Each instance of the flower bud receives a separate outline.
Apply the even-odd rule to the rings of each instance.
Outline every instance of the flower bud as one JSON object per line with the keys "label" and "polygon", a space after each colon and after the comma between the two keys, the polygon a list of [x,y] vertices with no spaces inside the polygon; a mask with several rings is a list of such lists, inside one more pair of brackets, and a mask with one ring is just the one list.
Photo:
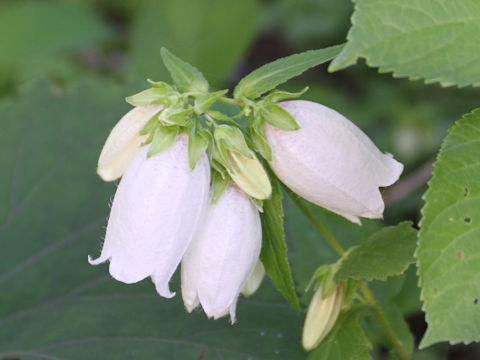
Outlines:
{"label": "flower bud", "polygon": [[282,131],[266,123],[265,128],[268,143],[272,149],[273,159],[270,163],[272,169],[282,182],[297,194],[314,203],[340,215],[355,223],[360,224],[359,216],[369,218],[379,218],[383,216],[384,205],[379,188],[393,184],[399,177],[404,167],[389,154],[383,154],[361,130],[342,115],[331,109],[322,105],[307,101],[295,100],[278,104],[293,116],[301,128],[296,131]]}
{"label": "flower bud", "polygon": [[189,313],[200,303],[208,317],[218,318],[230,313],[232,324],[235,320],[235,312],[238,295],[253,271],[258,261],[261,245],[261,226],[259,213],[246,194],[231,183],[215,205],[209,203],[205,218],[187,251],[182,261],[181,279],[182,283],[182,298]]}
{"label": "flower bud", "polygon": [[140,136],[139,133],[150,119],[158,112],[162,109],[162,105],[150,105],[134,108],[124,115],[111,131],[105,143],[99,158],[97,170],[98,175],[105,181],[113,181],[121,177],[131,163],[139,153],[141,149],[141,145],[147,140],[148,135]]}
{"label": "flower bud", "polygon": [[260,286],[264,278],[265,274],[265,270],[264,266],[260,260],[259,260],[256,265],[253,272],[244,285],[241,292],[243,296],[249,296],[256,292]]}
{"label": "flower bud", "polygon": [[317,347],[332,329],[339,315],[342,306],[343,296],[343,286],[340,285],[328,296],[324,300],[322,294],[322,287],[319,287],[316,291],[312,299],[308,308],[303,330],[302,340],[302,344],[305,350],[310,351]]}
{"label": "flower bud", "polygon": [[249,158],[241,154],[234,151],[227,151],[227,157],[229,165],[226,169],[228,173],[236,184],[251,197],[261,200],[264,200],[270,197],[272,189],[267,173],[258,159],[252,151],[252,158]]}
{"label": "flower bud", "polygon": [[205,212],[209,195],[210,171],[208,157],[204,154],[193,171],[188,166],[187,136],[183,134],[178,136],[173,145],[166,151],[147,159],[148,146],[144,147],[122,177],[113,201],[104,244],[100,257],[95,260],[88,259],[93,266],[110,259],[110,274],[116,279],[125,283],[135,283],[151,275],[159,294],[166,297],[172,297],[168,284],[171,277],[190,243]]}

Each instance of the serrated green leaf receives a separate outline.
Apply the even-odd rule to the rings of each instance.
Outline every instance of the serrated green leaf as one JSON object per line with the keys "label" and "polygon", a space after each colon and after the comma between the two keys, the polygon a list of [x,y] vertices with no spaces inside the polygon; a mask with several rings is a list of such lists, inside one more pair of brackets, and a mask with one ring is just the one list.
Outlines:
{"label": "serrated green leaf", "polygon": [[204,93],[208,92],[209,86],[208,82],[203,75],[198,69],[174,55],[164,47],[161,48],[161,57],[173,80],[178,89],[184,92],[188,92],[192,91]]}
{"label": "serrated green leaf", "polygon": [[480,241],[480,108],[460,119],[450,130],[449,134],[445,139],[436,162],[433,176],[429,183],[429,188],[424,197],[425,205],[422,211],[423,216],[420,223],[419,244],[416,254],[421,288],[421,293],[428,329],[421,343],[421,348],[440,341],[449,341],[453,343],[480,341],[480,281],[478,275],[480,271]]}
{"label": "serrated green leaf", "polygon": [[333,58],[338,55],[343,47],[343,44],[322,49],[316,50],[312,50],[282,58],[261,67],[255,70],[242,79],[234,89],[234,97],[237,98],[245,97],[253,99],[259,96],[292,78],[301,74],[310,68],[321,64]]}
{"label": "serrated green leaf", "polygon": [[200,96],[195,99],[195,108],[201,113],[203,113],[207,111],[215,102],[228,92],[228,90],[221,90],[219,91]]}
{"label": "serrated green leaf", "polygon": [[193,170],[200,159],[205,153],[207,149],[209,144],[207,139],[201,134],[197,133],[193,133],[189,132],[188,151],[188,158],[189,166],[190,170]]}
{"label": "serrated green leaf", "polygon": [[[114,84],[103,79],[85,80],[64,92],[48,84],[38,84],[11,100],[0,102],[0,226],[0,358],[30,360],[48,359],[93,360],[111,360],[188,359],[217,360],[222,357],[229,360],[301,360],[305,357],[300,344],[301,316],[286,304],[279,304],[281,298],[268,280],[248,302],[240,298],[237,308],[238,323],[232,326],[227,319],[209,320],[200,310],[188,315],[180,296],[167,300],[158,296],[150,280],[128,285],[113,280],[108,273],[108,264],[97,267],[88,266],[86,257],[99,249],[109,210],[109,204],[116,189],[116,185],[102,182],[94,172],[99,153],[111,128],[130,108],[122,99],[131,88]],[[172,280],[172,289],[179,290],[179,281]]]}
{"label": "serrated green leaf", "polygon": [[353,309],[340,315],[333,329],[316,349],[311,352],[306,360],[372,360],[370,353],[372,346],[359,323],[359,310]]}
{"label": "serrated green leaf", "polygon": [[347,37],[348,41],[341,53],[332,61],[329,70],[334,71],[353,65],[360,56],[366,58],[369,65],[379,67],[381,72],[393,72],[396,77],[408,76],[413,79],[423,78],[428,82],[440,82],[445,85],[480,85],[480,51],[478,43],[480,2],[473,0],[439,0],[434,3],[429,0],[357,0],[355,4],[355,11],[352,18],[352,26]]}
{"label": "serrated green leaf", "polygon": [[170,89],[163,87],[156,87],[154,88],[146,89],[134,95],[125,98],[126,102],[134,106],[144,106],[149,105],[153,103],[158,103],[165,104],[160,100],[165,99],[165,96]]}
{"label": "serrated green leaf", "polygon": [[260,258],[268,274],[277,288],[296,310],[300,310],[299,302],[296,294],[288,260],[287,249],[283,225],[284,217],[282,202],[282,194],[278,180],[269,171],[272,187],[272,193],[271,198],[263,202],[264,211],[261,215],[262,231],[262,246]]}
{"label": "serrated green leaf", "polygon": [[155,130],[151,144],[146,157],[151,157],[165,151],[171,147],[174,143],[176,138],[179,133],[179,128],[175,127],[159,126]]}
{"label": "serrated green leaf", "polygon": [[275,127],[281,130],[290,131],[294,131],[300,129],[300,127],[292,115],[281,107],[277,105],[272,104],[267,106],[262,109],[262,114],[266,122]]}
{"label": "serrated green leaf", "polygon": [[416,232],[411,226],[411,222],[403,222],[396,226],[386,227],[375,233],[364,243],[351,249],[340,261],[338,268],[334,278],[336,282],[344,281],[348,279],[365,280],[370,281],[374,279],[385,280],[390,276],[401,275],[414,261],[413,253],[416,245]]}

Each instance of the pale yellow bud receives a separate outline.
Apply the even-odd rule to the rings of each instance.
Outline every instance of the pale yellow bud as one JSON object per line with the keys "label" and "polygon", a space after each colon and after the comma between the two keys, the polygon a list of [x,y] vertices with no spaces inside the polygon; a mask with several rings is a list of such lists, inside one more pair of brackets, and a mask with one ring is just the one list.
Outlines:
{"label": "pale yellow bud", "polygon": [[260,200],[264,200],[270,197],[272,189],[267,173],[260,162],[254,154],[252,153],[253,158],[251,159],[235,151],[227,151],[228,161],[230,166],[226,168],[229,174],[237,185],[250,196]]}
{"label": "pale yellow bud", "polygon": [[322,299],[322,289],[321,287],[317,289],[312,299],[308,309],[303,329],[302,344],[305,350],[310,351],[317,347],[332,329],[338,317],[342,305],[343,295],[343,286],[339,285],[326,299]]}
{"label": "pale yellow bud", "polygon": [[105,143],[98,161],[97,174],[105,181],[114,181],[122,176],[130,164],[136,157],[141,150],[141,146],[147,139],[149,135],[140,136],[139,133],[151,118],[162,109],[162,105],[153,104],[148,106],[135,107],[122,117],[112,130]]}
{"label": "pale yellow bud", "polygon": [[260,286],[262,282],[265,275],[265,270],[264,266],[260,260],[259,260],[256,265],[252,273],[246,282],[243,286],[241,293],[245,296],[249,296],[256,292]]}

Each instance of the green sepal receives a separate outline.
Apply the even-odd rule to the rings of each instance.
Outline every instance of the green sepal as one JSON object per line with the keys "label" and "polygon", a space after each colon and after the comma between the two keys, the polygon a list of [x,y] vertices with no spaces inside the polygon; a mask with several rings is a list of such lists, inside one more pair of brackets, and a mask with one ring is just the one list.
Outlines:
{"label": "green sepal", "polygon": [[152,134],[157,126],[160,124],[159,115],[159,113],[154,114],[151,118],[145,125],[141,130],[139,133],[139,135],[143,136],[145,135]]}
{"label": "green sepal", "polygon": [[261,111],[262,117],[271,125],[281,130],[290,131],[294,131],[300,129],[300,127],[292,115],[281,107],[275,104],[271,104],[262,108]]}
{"label": "green sepal", "polygon": [[250,159],[254,159],[253,153],[247,144],[244,135],[240,129],[226,125],[220,125],[215,128],[214,136],[216,141],[218,145],[224,145],[219,147],[220,149],[224,148],[231,151],[234,151],[241,154]]}
{"label": "green sepal", "polygon": [[212,191],[212,202],[211,200],[212,205],[216,204],[220,198],[223,194],[231,180],[229,176],[223,176],[221,173],[214,169],[213,168],[211,173]]}
{"label": "green sepal", "polygon": [[232,122],[233,121],[231,118],[224,114],[218,111],[212,110],[210,110],[205,113],[210,116],[214,119],[216,120],[228,122]]}
{"label": "green sepal", "polygon": [[322,298],[326,298],[337,288],[338,284],[334,280],[334,276],[336,272],[336,264],[331,264],[329,265],[323,265],[318,268],[313,275],[308,285],[307,286],[306,291],[309,291],[313,286],[314,290],[322,287]]}
{"label": "green sepal", "polygon": [[309,87],[308,86],[298,92],[290,92],[279,90],[274,90],[264,97],[262,101],[264,101],[267,103],[273,103],[275,104],[281,101],[287,100],[290,99],[296,99],[303,95],[307,90],[308,92]]}
{"label": "green sepal", "polygon": [[[169,98],[167,95],[170,90],[165,87],[155,87],[153,88],[149,88],[131,96],[125,98],[126,102],[134,106],[144,106],[152,104],[162,104],[167,105],[169,102]],[[170,87],[167,83],[166,86]]]}
{"label": "green sepal", "polygon": [[268,161],[272,161],[273,157],[271,148],[268,143],[266,138],[264,126],[264,122],[262,120],[249,128],[249,135],[255,149],[262,157]]}
{"label": "green sepal", "polygon": [[168,88],[169,90],[173,90],[172,86],[167,83],[163,81],[156,81],[149,79],[147,79],[147,82],[154,88]]}
{"label": "green sepal", "polygon": [[190,125],[192,121],[193,117],[193,110],[190,108],[185,108],[181,105],[173,106],[166,109],[159,115],[159,118],[164,125],[169,126],[178,126],[185,127]]}
{"label": "green sepal", "polygon": [[198,113],[201,114],[205,113],[216,101],[225,95],[228,91],[226,88],[225,90],[221,90],[216,92],[209,93],[201,96],[198,96],[195,100],[195,108]]}
{"label": "green sepal", "polygon": [[207,93],[209,88],[208,82],[199,70],[190,64],[182,60],[174,55],[163,46],[160,51],[163,62],[168,70],[174,82],[178,89],[184,92],[196,92]]}
{"label": "green sepal", "polygon": [[197,163],[203,155],[207,149],[209,144],[207,138],[201,133],[196,132],[193,126],[188,135],[189,136],[188,147],[188,159],[190,171],[194,169]]}
{"label": "green sepal", "polygon": [[171,147],[174,143],[176,138],[180,131],[179,127],[172,127],[160,126],[156,128],[147,156],[149,158],[160,153],[165,151]]}
{"label": "green sepal", "polygon": [[250,197],[250,199],[260,213],[263,213],[263,200],[255,199],[257,198]]}

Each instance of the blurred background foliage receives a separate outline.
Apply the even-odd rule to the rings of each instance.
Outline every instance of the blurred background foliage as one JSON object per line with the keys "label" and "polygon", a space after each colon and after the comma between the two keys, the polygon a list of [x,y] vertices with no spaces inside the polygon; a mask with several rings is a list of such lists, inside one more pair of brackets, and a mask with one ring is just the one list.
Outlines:
{"label": "blurred background foliage", "polygon": [[[19,194],[36,197],[24,189],[35,186],[39,178],[47,184],[52,176],[43,177],[41,163],[57,162],[66,147],[80,139],[90,145],[89,155],[75,165],[62,163],[60,167],[68,173],[69,191],[76,194],[70,203],[82,200],[83,192],[103,201],[91,208],[103,219],[108,213],[107,202],[116,187],[95,180],[95,161],[108,130],[128,107],[122,98],[146,87],[145,78],[171,81],[160,60],[159,49],[164,45],[175,54],[198,67],[216,88],[231,88],[238,80],[257,67],[275,59],[298,52],[343,43],[348,32],[353,5],[350,0],[122,0],[0,0],[0,87],[1,160],[4,167],[0,180],[3,189],[10,189],[18,167],[15,163],[25,158],[23,147],[16,145],[27,142],[38,158],[34,165],[30,159]],[[380,74],[360,61],[356,66],[331,74],[321,65],[282,87],[288,90],[299,90],[308,84],[310,89],[303,98],[325,104],[341,112],[363,129],[383,151],[390,152],[405,164],[404,181],[385,193],[387,208],[385,218],[387,223],[393,224],[406,219],[418,221],[431,164],[448,129],[455,121],[478,105],[480,90],[471,88],[443,88],[405,79],[393,79],[390,74]],[[78,215],[72,207],[66,212],[60,207],[61,216],[34,219],[48,203],[64,202],[67,193],[55,191],[61,183],[53,182],[40,191],[49,191],[29,214],[10,218],[11,192],[3,193],[0,199],[0,328],[3,335],[11,315],[33,308],[43,301],[63,295],[86,279],[91,280],[106,270],[87,268],[86,255],[99,249],[103,220],[82,241],[72,258],[61,247],[54,249],[59,259],[66,255],[69,260],[55,264],[56,270],[71,267],[72,276],[59,276],[52,266],[35,264],[40,281],[34,276],[24,278],[18,274],[2,276],[53,244],[50,235],[69,234]],[[261,337],[244,339],[247,348],[258,341],[257,349],[245,355],[212,355],[199,344],[188,345],[194,350],[178,350],[178,358],[221,359],[294,359],[306,357],[299,346],[301,317],[292,310],[283,311],[284,302],[267,282],[259,294],[240,304],[239,329],[229,335],[217,335],[213,343],[231,343],[249,331],[262,334],[261,325],[246,309],[261,301],[277,304],[269,309],[274,320],[276,306],[278,317],[286,316],[285,320],[273,321],[278,341],[286,333],[292,340],[279,351],[274,340],[261,351]],[[319,265],[335,261],[335,256],[295,207],[286,199],[286,224],[292,267],[303,305],[308,304],[309,294],[303,294],[310,276]],[[412,266],[405,277],[374,284],[375,294],[388,306],[405,315],[417,342],[425,330],[415,270]],[[379,222],[366,220],[361,228],[313,206],[312,211],[322,218],[333,233],[347,245],[359,243],[380,226]],[[415,359],[477,359],[480,353],[476,345],[451,347],[441,344],[414,354]],[[226,321],[213,324],[197,313],[193,321],[183,314],[182,305],[155,297],[147,301],[182,314],[178,322],[234,331]],[[43,330],[28,325],[27,319],[9,329],[28,332],[21,338],[28,338]],[[130,291],[105,277],[100,283],[115,287],[113,293]],[[51,327],[47,313],[29,320]],[[11,350],[0,338],[0,358]],[[380,347],[374,351],[380,359],[390,355]],[[33,222],[36,230],[27,231],[21,221]],[[55,330],[47,329],[46,344],[55,337]],[[93,316],[91,310],[78,307],[76,315],[86,310],[85,317]],[[24,132],[32,128],[38,131],[25,140]],[[41,124],[31,125],[28,118],[42,118]],[[57,131],[68,133],[68,137],[59,140]],[[43,107],[40,99],[53,102],[50,107]],[[90,332],[103,324],[105,320],[91,325]],[[145,327],[145,337],[156,324],[150,324]],[[48,285],[50,281],[63,281],[63,286]],[[26,353],[21,359],[40,358]],[[147,351],[137,358],[152,358]],[[26,120],[16,128],[12,123]],[[130,335],[141,330],[132,327]],[[21,290],[22,286],[28,286],[30,291]],[[14,232],[11,223],[18,224]],[[75,125],[64,125],[75,120]]]}

